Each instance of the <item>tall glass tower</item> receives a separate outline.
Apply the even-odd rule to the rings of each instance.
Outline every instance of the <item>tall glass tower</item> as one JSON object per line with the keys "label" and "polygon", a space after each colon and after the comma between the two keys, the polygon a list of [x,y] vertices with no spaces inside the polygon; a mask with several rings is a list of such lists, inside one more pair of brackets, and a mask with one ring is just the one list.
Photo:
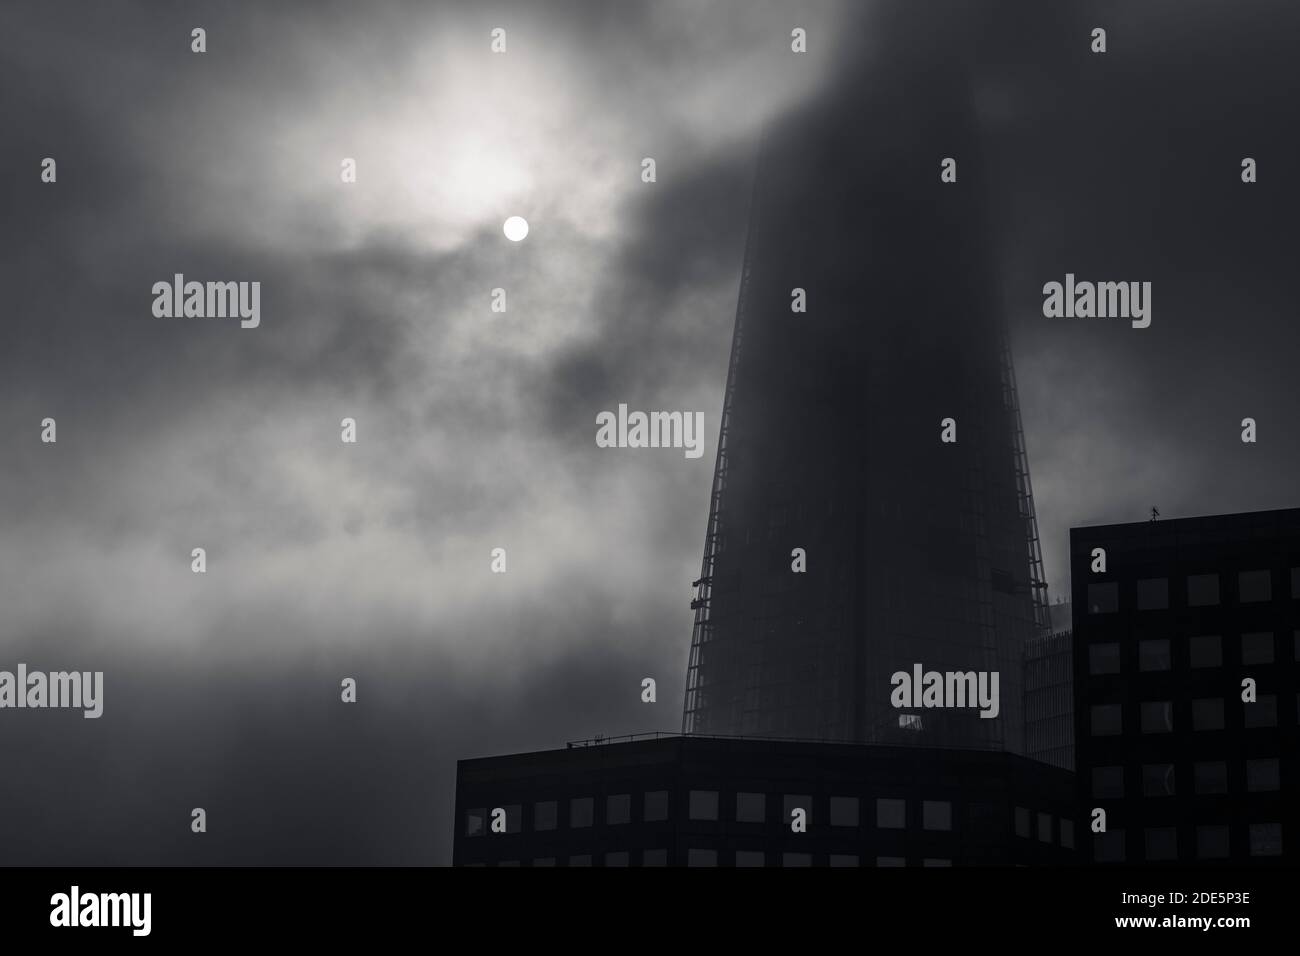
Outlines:
{"label": "tall glass tower", "polygon": [[[963,69],[936,61],[921,87],[906,93],[865,69],[763,134],[755,182],[690,652],[683,729],[686,733],[763,735],[1023,751],[1021,692],[1023,645],[1047,629],[1046,593],[1019,411],[981,203],[984,189],[970,86]],[[892,673],[924,671],[999,672],[999,716],[981,719],[977,709],[892,707]],[[941,182],[941,160],[957,160],[957,182]],[[956,442],[941,442],[944,419],[954,420]],[[806,556],[806,571],[795,571],[797,548]],[[795,311],[801,289],[807,311]]]}

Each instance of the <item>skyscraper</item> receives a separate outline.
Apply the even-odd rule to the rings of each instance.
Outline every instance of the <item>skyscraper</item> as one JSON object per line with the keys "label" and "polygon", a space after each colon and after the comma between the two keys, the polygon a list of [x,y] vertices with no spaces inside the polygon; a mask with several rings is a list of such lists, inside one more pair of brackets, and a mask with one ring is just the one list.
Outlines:
{"label": "skyscraper", "polygon": [[[925,85],[903,96],[864,66],[836,81],[833,90],[766,132],[759,154],[693,630],[683,723],[686,733],[774,735],[848,741],[1024,751],[1020,682],[1023,644],[1047,629],[1045,586],[1015,387],[982,211],[979,145],[968,76],[934,51]],[[999,672],[1002,706],[996,719],[981,718],[974,709],[897,709],[891,705],[891,675],[919,664],[926,670]],[[940,178],[943,159],[955,159],[955,183]]]}

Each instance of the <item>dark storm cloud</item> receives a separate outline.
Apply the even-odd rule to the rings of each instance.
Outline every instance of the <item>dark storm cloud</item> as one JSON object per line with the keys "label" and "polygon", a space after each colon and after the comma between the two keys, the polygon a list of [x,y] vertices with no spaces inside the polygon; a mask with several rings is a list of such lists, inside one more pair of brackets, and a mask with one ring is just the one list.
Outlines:
{"label": "dark storm cloud", "polygon": [[[0,326],[0,663],[105,670],[105,718],[29,712],[0,717],[0,747],[24,772],[0,777],[0,843],[10,863],[428,863],[448,860],[455,759],[558,745],[564,738],[677,727],[690,622],[688,585],[698,568],[758,125],[798,106],[826,75],[817,42],[834,32],[833,6],[762,4],[340,4],[304,7],[6,4],[0,14],[5,317]],[[891,2],[827,45],[869,59],[904,100],[945,52],[964,57],[983,120],[991,244],[1013,328],[1029,450],[1053,586],[1062,589],[1066,528],[1084,521],[1289,505],[1294,459],[1290,213],[1297,198],[1285,172],[1296,134],[1280,120],[1295,101],[1294,18],[1281,4],[1248,19],[1219,4],[1110,4],[1061,10],[1027,3],[953,6],[937,16]],[[601,452],[593,443],[595,412],[619,403],[706,413],[703,459]],[[1154,281],[1153,328],[1042,318],[1040,287],[1066,273]],[[173,274],[263,282],[262,328],[152,318],[150,285]],[[810,60],[780,74],[791,24],[810,24]],[[514,247],[499,232],[515,204],[525,204],[534,233]],[[512,29],[509,61],[486,60],[486,31],[502,21]],[[362,181],[341,196],[337,162],[357,154]],[[1261,420],[1261,445],[1241,446],[1236,425],[1248,413]],[[188,53],[188,30],[202,22],[211,34],[205,59]],[[1242,155],[1260,159],[1261,183],[1243,187],[1236,171]],[[1110,28],[1110,54],[1085,53],[1092,24]],[[659,159],[660,183],[644,187],[636,177],[642,155]],[[35,182],[44,155],[59,158],[58,187]],[[509,548],[509,574],[485,573],[493,546]],[[44,415],[59,418],[58,446],[35,441]],[[341,676],[359,678],[359,704],[337,703]],[[189,548],[209,547],[209,575],[189,573]],[[357,417],[361,444],[341,446],[337,422]],[[189,834],[190,807],[209,809],[210,834]],[[508,287],[509,313],[486,313],[488,291]],[[642,676],[659,680],[656,708],[638,702]],[[860,135],[887,147],[889,131],[861,127]]]}

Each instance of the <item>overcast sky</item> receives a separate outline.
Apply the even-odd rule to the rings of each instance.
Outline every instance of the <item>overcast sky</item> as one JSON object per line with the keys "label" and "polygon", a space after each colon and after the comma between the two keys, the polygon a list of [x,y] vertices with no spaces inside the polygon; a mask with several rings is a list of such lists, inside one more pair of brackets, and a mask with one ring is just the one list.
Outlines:
{"label": "overcast sky", "polygon": [[[1067,528],[1090,523],[1297,505],[1295,261],[1297,17],[1285,3],[1172,3],[1076,5],[1070,17],[1032,3],[880,5],[846,18],[829,4],[730,2],[538,3],[225,4],[7,3],[0,12],[0,272],[7,307],[0,321],[0,668],[104,670],[104,717],[57,711],[0,711],[0,863],[446,863],[456,758],[552,747],[593,734],[679,728],[693,577],[698,573],[758,128],[818,96],[851,57],[877,57],[923,109],[927,65],[959,49],[975,63],[970,90],[987,143],[989,231],[1013,343],[1049,584],[1067,593]],[[598,450],[594,416],[618,405],[705,412],[705,455]],[[1041,286],[1069,272],[1082,279],[1152,281],[1153,325],[1142,331],[1116,320],[1044,319]],[[151,285],[178,272],[197,280],[260,280],[262,326],[243,331],[235,320],[153,317]],[[517,213],[532,225],[524,243],[506,241],[500,224]],[[789,53],[791,27],[809,29],[809,53]],[[1090,55],[1088,32],[1106,26],[1109,53]],[[209,834],[189,833],[191,807],[208,810]],[[1239,442],[1244,416],[1259,420],[1259,444]],[[845,118],[867,138],[889,136],[862,116]],[[358,703],[339,702],[342,677],[358,679]],[[1242,157],[1258,159],[1259,183],[1240,182]],[[659,703],[639,702],[644,676],[658,679]],[[508,573],[488,572],[493,547],[507,549]],[[357,419],[358,444],[340,442],[341,418]],[[190,573],[191,548],[207,549],[208,573]],[[190,53],[192,27],[206,27],[208,53]],[[507,54],[489,52],[489,31],[507,29]],[[39,442],[44,417],[58,420],[58,444]],[[358,183],[339,182],[342,158],[357,159]],[[58,160],[57,184],[39,182],[45,156]],[[640,182],[643,156],[656,158],[658,183]],[[507,289],[508,312],[490,312],[492,288]]]}

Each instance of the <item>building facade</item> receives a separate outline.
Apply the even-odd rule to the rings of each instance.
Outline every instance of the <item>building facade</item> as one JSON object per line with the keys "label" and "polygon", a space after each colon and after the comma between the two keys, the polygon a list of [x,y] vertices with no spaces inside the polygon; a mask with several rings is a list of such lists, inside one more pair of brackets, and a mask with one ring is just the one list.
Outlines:
{"label": "building facade", "polygon": [[1074,862],[1077,836],[1073,812],[1073,782],[1070,773],[1011,754],[780,740],[663,736],[574,746],[562,750],[465,760],[458,762],[454,864],[460,866],[868,866],[1056,865]]}
{"label": "building facade", "polygon": [[1074,770],[1074,747],[1075,739],[1072,635],[1070,630],[1061,630],[1026,642],[1024,650],[1024,713],[1026,756],[1068,770]]}
{"label": "building facade", "polygon": [[[1297,674],[1300,658],[1300,509],[1071,529],[1071,553],[1074,623],[1076,763],[1082,855],[1098,863],[1191,865],[1294,863],[1300,832],[1300,740],[1297,736]],[[1105,811],[1105,833],[1086,828],[1096,811]]]}

